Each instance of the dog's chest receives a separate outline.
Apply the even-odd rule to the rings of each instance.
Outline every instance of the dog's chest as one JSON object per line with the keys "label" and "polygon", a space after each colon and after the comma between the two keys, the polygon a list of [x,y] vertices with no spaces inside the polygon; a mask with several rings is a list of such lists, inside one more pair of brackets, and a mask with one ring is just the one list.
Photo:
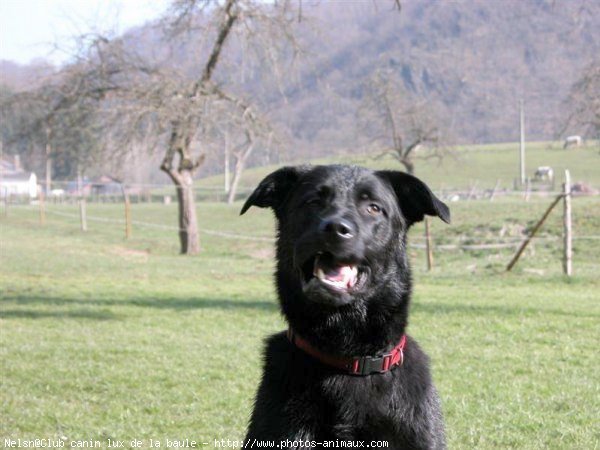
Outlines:
{"label": "dog's chest", "polygon": [[385,438],[389,441],[394,441],[399,436],[408,434],[402,430],[409,425],[403,418],[410,414],[410,405],[407,398],[393,373],[365,377],[343,376],[334,376],[324,381],[321,387],[323,396],[331,408],[330,417],[333,433],[337,439],[354,439],[358,436],[371,439],[381,439]]}

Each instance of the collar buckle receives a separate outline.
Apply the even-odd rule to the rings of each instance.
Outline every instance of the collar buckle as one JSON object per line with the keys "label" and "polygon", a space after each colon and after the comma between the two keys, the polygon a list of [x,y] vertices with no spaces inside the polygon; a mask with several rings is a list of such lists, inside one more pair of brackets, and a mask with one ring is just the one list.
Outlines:
{"label": "collar buckle", "polygon": [[375,373],[383,373],[388,371],[392,365],[397,365],[398,363],[393,361],[393,354],[386,354],[379,356],[365,356],[354,359],[352,366],[349,371],[350,374],[363,376]]}

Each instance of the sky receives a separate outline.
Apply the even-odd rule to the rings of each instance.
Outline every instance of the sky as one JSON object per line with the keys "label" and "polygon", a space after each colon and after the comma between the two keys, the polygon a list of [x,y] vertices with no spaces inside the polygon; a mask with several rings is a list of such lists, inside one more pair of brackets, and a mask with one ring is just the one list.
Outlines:
{"label": "sky", "polygon": [[26,64],[38,58],[45,58],[58,65],[68,59],[68,52],[53,50],[55,42],[61,48],[69,49],[70,37],[93,31],[99,32],[116,31],[120,34],[127,29],[157,18],[167,5],[167,0],[0,0],[0,59],[9,60],[22,64]]}

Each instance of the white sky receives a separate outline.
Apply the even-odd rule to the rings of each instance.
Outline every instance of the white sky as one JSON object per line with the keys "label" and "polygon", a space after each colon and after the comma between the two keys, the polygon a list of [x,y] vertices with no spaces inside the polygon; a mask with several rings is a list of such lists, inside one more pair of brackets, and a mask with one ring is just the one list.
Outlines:
{"label": "white sky", "polygon": [[62,47],[68,48],[71,36],[77,35],[92,31],[106,32],[115,30],[120,33],[133,26],[140,25],[159,16],[168,4],[167,0],[0,0],[0,59],[10,60],[23,64],[37,58],[45,58],[55,63],[64,62],[68,55],[53,50],[52,42]]}

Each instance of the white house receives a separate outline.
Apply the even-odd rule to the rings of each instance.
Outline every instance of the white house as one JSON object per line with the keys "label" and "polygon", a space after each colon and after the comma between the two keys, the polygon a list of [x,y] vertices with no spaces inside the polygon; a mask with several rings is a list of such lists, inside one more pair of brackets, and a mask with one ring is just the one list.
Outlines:
{"label": "white house", "polygon": [[37,177],[34,173],[24,172],[20,174],[2,175],[0,178],[0,196],[3,197],[8,193],[10,195],[27,195],[31,198],[36,198],[38,194]]}
{"label": "white house", "polygon": [[15,156],[14,163],[6,159],[2,159],[0,162],[0,197],[4,198],[5,195],[27,196],[30,198],[36,198],[38,194],[37,177],[34,173],[26,172],[21,168],[18,156]]}

